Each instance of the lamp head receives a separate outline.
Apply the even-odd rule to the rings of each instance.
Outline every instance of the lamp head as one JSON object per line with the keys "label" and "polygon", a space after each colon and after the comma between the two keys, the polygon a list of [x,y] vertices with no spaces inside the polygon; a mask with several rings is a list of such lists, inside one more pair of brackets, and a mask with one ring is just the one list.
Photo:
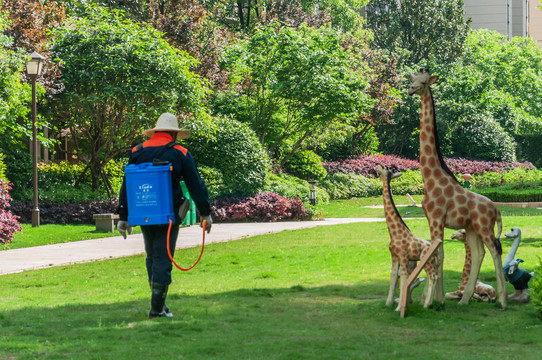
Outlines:
{"label": "lamp head", "polygon": [[32,52],[34,53],[30,54],[31,60],[27,63],[26,68],[27,74],[30,76],[39,76],[41,73],[43,66],[44,61],[46,58],[36,52]]}

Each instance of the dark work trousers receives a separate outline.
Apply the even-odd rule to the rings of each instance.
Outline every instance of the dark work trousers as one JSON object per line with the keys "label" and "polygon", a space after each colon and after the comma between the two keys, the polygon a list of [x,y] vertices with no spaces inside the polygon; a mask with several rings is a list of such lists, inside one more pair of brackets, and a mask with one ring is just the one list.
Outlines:
{"label": "dark work trousers", "polygon": [[[163,225],[143,225],[141,228],[143,234],[145,246],[145,250],[147,255],[146,260],[146,264],[149,281],[150,282],[166,285],[171,284],[172,280],[171,279],[172,263],[168,255],[167,248],[167,235],[169,224]],[[173,224],[171,229],[170,238],[170,247],[171,255],[174,256],[174,252],[179,229],[179,225]]]}

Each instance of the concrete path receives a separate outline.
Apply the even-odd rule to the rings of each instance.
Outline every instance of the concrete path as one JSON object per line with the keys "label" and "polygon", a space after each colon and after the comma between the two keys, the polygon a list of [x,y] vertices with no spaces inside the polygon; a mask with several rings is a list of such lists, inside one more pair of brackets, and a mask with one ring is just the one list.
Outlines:
{"label": "concrete path", "polygon": [[[132,234],[125,241],[121,236],[26,248],[0,251],[0,275],[50,267],[129,256],[144,253],[144,246],[142,234]],[[385,218],[331,218],[320,221],[306,221],[286,222],[218,224],[214,224],[210,234],[206,234],[206,244],[230,241],[263,234],[275,233],[285,230],[294,230],[319,226],[342,224],[356,222],[364,222],[385,221]],[[201,246],[202,236],[202,229],[198,226],[191,226],[180,229],[176,249]]]}

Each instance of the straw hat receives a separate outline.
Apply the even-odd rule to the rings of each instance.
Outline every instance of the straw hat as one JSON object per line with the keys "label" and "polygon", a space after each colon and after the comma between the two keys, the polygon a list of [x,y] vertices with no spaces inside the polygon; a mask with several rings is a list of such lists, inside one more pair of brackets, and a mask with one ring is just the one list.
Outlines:
{"label": "straw hat", "polygon": [[170,113],[163,113],[158,119],[155,128],[151,129],[144,130],[142,134],[150,138],[154,135],[156,131],[173,132],[177,132],[177,139],[185,139],[189,137],[190,131],[186,129],[179,129],[178,121],[176,116]]}

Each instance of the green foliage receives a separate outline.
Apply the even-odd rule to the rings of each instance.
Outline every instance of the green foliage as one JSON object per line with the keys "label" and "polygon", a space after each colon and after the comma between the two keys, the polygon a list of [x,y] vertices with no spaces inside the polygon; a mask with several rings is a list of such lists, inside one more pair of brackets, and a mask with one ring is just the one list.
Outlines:
{"label": "green foliage", "polygon": [[328,193],[331,199],[335,200],[338,199],[344,199],[357,198],[371,196],[375,196],[381,193],[381,183],[376,179],[367,178],[361,175],[353,174],[335,173],[327,176],[324,180],[320,182],[320,186],[324,188]]}
{"label": "green foliage", "polygon": [[9,180],[6,175],[6,166],[4,162],[4,156],[1,152],[0,155],[0,180],[4,181],[5,183],[9,183]]}
{"label": "green foliage", "polygon": [[298,27],[303,23],[307,23],[311,26],[317,26],[330,23],[333,27],[346,31],[354,30],[364,22],[361,13],[362,8],[367,4],[368,0],[287,0],[283,1],[269,0],[262,2],[240,1],[227,1],[211,0],[204,3],[214,13],[218,20],[233,29],[249,32],[259,25],[267,24],[274,19],[291,27]]}
{"label": "green foliage", "polygon": [[333,121],[341,121],[363,114],[371,104],[365,91],[368,85],[365,75],[368,71],[364,66],[363,53],[356,48],[348,50],[341,42],[347,39],[345,35],[326,27],[318,29],[303,26],[298,30],[282,28],[275,23],[261,28],[246,42],[241,42],[229,52],[224,61],[224,66],[232,72],[232,88],[214,98],[213,108],[216,113],[233,114],[238,120],[250,124],[270,154],[282,165],[294,153],[304,148],[308,138],[328,127]]}
{"label": "green foliage", "polygon": [[538,311],[540,317],[542,317],[542,262],[539,257],[539,262],[535,269],[535,275],[530,285],[531,295],[535,309]]}
{"label": "green foliage", "polygon": [[[382,183],[380,179],[376,178],[369,178],[362,175],[339,173],[329,174],[321,183],[323,187],[329,194],[332,200],[377,196],[382,194]],[[415,195],[424,194],[422,177],[420,171],[405,170],[399,178],[394,179],[391,184],[391,187],[393,195]]]}
{"label": "green foliage", "polygon": [[[310,202],[310,193],[311,185],[306,181],[296,177],[284,173],[282,174],[268,174],[266,180],[265,192],[275,193],[287,198],[292,199],[299,198],[307,206]],[[330,197],[328,193],[319,186],[315,186],[316,204],[319,205],[323,205],[328,203]]]}
{"label": "green foliage", "polygon": [[296,153],[289,159],[285,166],[286,171],[290,174],[306,180],[317,180],[321,179],[327,175],[327,172],[324,168],[322,164],[322,159],[317,154],[312,151],[305,150]]}
{"label": "green foliage", "polygon": [[518,167],[511,170],[500,173],[498,172],[487,172],[483,174],[475,176],[472,183],[475,188],[499,187],[505,185],[511,186],[515,189],[525,189],[542,187],[542,171],[533,169],[526,169]]}
{"label": "green foliage", "polygon": [[198,163],[218,170],[223,176],[223,186],[219,187],[224,191],[223,195],[249,195],[257,193],[264,187],[266,174],[270,167],[270,161],[265,151],[257,139],[254,133],[248,126],[233,119],[223,117],[211,118],[202,117],[187,124],[187,127],[191,129],[191,136],[185,141],[188,148]]}
{"label": "green foliage", "polygon": [[412,0],[397,1],[393,0],[372,0],[367,10],[367,28],[371,29],[374,35],[373,44],[401,58],[400,63],[405,64],[416,64],[423,60],[436,60],[451,63],[461,55],[469,29],[470,20],[464,19],[464,5],[462,0],[428,0],[424,1]]}
{"label": "green foliage", "polygon": [[20,77],[26,58],[22,53],[13,51],[8,49],[13,40],[2,33],[8,27],[8,14],[0,11],[0,133],[2,133],[7,129],[15,129],[19,131],[24,131],[25,127],[21,126],[17,123],[17,119],[26,115],[30,110],[28,103],[30,96],[30,89],[29,85],[21,82]]}
{"label": "green foliage", "polygon": [[515,144],[509,134],[493,119],[482,114],[476,114],[472,116],[464,118],[460,120],[461,125],[451,139],[454,156],[457,156],[471,159],[476,158],[493,161],[512,162],[516,160],[515,151]]}
{"label": "green foliage", "polygon": [[530,189],[518,189],[513,186],[503,186],[496,188],[484,188],[482,189],[474,188],[473,191],[487,197],[493,201],[498,202],[542,202],[542,189],[538,188]]}
{"label": "green foliage", "polygon": [[312,150],[322,158],[326,162],[344,159],[354,156],[358,156],[362,154],[371,154],[376,152],[378,148],[379,142],[374,129],[369,130],[366,136],[357,140],[355,139],[356,129],[352,125],[335,123],[326,129],[319,135],[308,140],[308,148]]}
{"label": "green foliage", "polygon": [[26,189],[32,189],[32,180],[33,176],[32,167],[32,155],[23,149],[17,146],[10,146],[3,141],[2,145],[4,156],[4,162],[6,167],[5,171],[5,175],[13,185],[13,189],[9,192],[14,200],[20,200],[22,197],[22,192]]}
{"label": "green foliage", "polygon": [[[542,101],[542,56],[535,42],[529,38],[514,38],[510,41],[497,32],[486,30],[477,30],[470,33],[465,44],[464,55],[451,64],[435,61],[424,62],[422,66],[430,68],[432,73],[439,76],[437,82],[432,88],[435,101],[437,120],[441,150],[444,156],[467,156],[474,159],[495,159],[510,160],[517,156],[520,161],[528,160],[538,164],[541,154],[536,152],[536,141],[542,127],[539,120]],[[419,97],[408,97],[406,89],[411,85],[407,74],[416,72],[417,68],[405,69],[402,90],[404,105],[397,109],[394,119],[395,124],[378,128],[384,151],[411,157],[417,156],[418,148],[419,106]],[[482,144],[476,144],[472,139],[482,137]],[[526,151],[520,150],[525,143],[529,144]]]}
{"label": "green foliage", "polygon": [[204,181],[207,187],[209,194],[210,199],[213,199],[227,192],[224,183],[224,178],[220,170],[203,165],[198,166],[198,171],[200,175]]}
{"label": "green foliage", "polygon": [[163,111],[197,113],[201,107],[200,101],[205,93],[201,80],[188,70],[196,64],[193,58],[169,45],[159,32],[147,25],[137,24],[126,19],[122,12],[106,10],[98,7],[87,7],[83,17],[72,18],[54,31],[55,40],[51,48],[54,57],[62,66],[62,79],[65,89],[59,96],[56,112],[58,117],[68,123],[81,159],[90,166],[93,188],[97,187],[105,165],[119,154],[128,150],[144,128],[151,128],[158,117]]}

